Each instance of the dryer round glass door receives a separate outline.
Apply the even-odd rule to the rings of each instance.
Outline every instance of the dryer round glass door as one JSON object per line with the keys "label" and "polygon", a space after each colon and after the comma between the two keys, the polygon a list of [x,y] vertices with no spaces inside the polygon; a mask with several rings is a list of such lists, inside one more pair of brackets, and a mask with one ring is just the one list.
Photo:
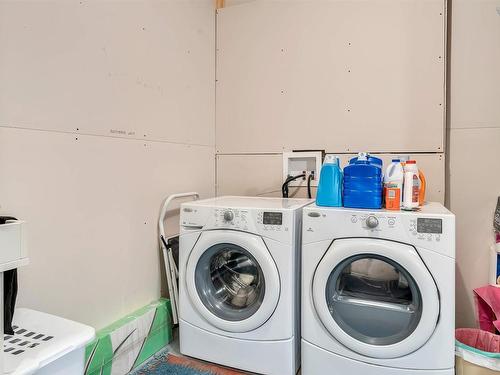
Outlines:
{"label": "dryer round glass door", "polygon": [[215,315],[225,320],[234,321],[239,321],[249,318],[258,310],[264,300],[265,292],[265,278],[258,262],[248,251],[237,245],[228,243],[214,245],[206,250],[198,261],[195,272],[195,281],[197,292],[206,308]]}
{"label": "dryer round glass door", "polygon": [[331,316],[344,331],[361,342],[374,345],[389,345],[397,343],[411,335],[418,325],[422,314],[422,302],[420,290],[413,278],[403,266],[385,257],[374,255],[357,255],[343,261],[332,271],[328,279],[325,290],[325,297]]}
{"label": "dryer round glass door", "polygon": [[436,327],[440,308],[438,291],[433,279],[414,247],[399,243],[378,239],[354,238],[335,240],[332,244],[316,269],[313,281],[313,301],[319,317],[332,336],[350,349],[360,354],[375,358],[395,358],[409,354],[421,347],[432,335]]}
{"label": "dryer round glass door", "polygon": [[262,238],[253,234],[227,230],[204,231],[200,236],[189,255],[184,276],[187,290],[190,300],[197,312],[212,325],[227,332],[246,332],[256,329],[266,322],[273,314],[278,304],[280,293],[280,285],[279,272],[272,256]]}

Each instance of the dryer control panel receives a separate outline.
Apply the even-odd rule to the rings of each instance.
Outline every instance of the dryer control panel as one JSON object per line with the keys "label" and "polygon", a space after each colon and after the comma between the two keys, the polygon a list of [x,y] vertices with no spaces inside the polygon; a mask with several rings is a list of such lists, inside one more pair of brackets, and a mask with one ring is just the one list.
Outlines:
{"label": "dryer control panel", "polygon": [[429,242],[435,241],[440,242],[443,232],[443,221],[441,218],[421,217],[413,217],[408,220],[403,220],[400,215],[392,215],[385,212],[383,213],[352,213],[350,219],[351,225],[357,225],[373,234],[389,230],[405,230],[413,237],[418,240],[423,240]]}
{"label": "dryer control panel", "polygon": [[455,222],[454,215],[438,204],[427,204],[418,211],[404,211],[372,210],[337,208],[325,208],[312,205],[304,209],[304,216],[303,237],[304,243],[341,238],[354,237],[381,238],[411,244],[416,247],[420,247],[436,251],[451,257],[455,256],[454,246],[455,240]]}

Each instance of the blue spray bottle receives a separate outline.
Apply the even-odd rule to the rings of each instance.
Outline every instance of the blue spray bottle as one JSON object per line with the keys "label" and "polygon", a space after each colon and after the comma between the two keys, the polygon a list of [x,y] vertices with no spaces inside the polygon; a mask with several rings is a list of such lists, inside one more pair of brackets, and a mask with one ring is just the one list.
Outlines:
{"label": "blue spray bottle", "polygon": [[342,185],[343,177],[339,159],[336,155],[327,154],[321,169],[316,199],[316,204],[319,206],[342,207]]}

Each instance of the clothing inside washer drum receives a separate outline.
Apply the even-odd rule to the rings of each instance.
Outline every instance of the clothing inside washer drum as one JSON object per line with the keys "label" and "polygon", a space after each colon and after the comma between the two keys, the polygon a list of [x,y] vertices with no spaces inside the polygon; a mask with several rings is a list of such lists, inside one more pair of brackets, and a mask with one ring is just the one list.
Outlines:
{"label": "clothing inside washer drum", "polygon": [[206,250],[197,263],[195,281],[197,291],[200,298],[207,309],[217,316],[226,320],[237,321],[247,319],[258,310],[263,301],[265,293],[265,279],[261,268],[255,258],[246,250],[236,244],[217,244]]}

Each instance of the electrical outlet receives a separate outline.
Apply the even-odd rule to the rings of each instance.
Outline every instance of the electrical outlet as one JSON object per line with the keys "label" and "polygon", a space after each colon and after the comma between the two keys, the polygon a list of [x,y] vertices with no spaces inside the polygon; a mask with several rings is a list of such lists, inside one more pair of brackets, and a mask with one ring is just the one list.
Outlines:
{"label": "electrical outlet", "polygon": [[295,180],[289,183],[289,187],[306,186],[307,184],[307,179],[310,174],[315,175],[311,182],[311,186],[316,186],[318,185],[320,169],[321,169],[323,153],[320,151],[300,151],[296,152],[283,152],[283,172],[282,181],[284,182],[290,176],[297,176],[305,173],[305,177],[300,179]]}

